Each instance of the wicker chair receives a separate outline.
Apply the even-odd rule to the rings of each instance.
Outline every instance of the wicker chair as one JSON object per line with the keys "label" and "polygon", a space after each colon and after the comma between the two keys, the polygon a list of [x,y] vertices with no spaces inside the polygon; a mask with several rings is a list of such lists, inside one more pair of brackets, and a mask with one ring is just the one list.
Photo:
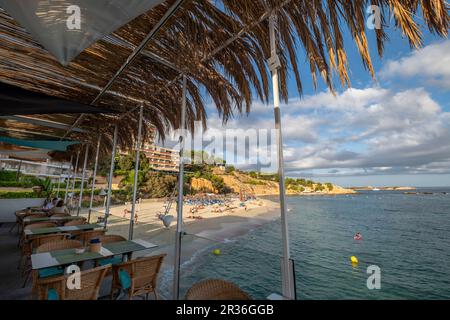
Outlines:
{"label": "wicker chair", "polygon": [[[77,226],[81,225],[86,224],[86,219],[84,218],[80,218],[80,219],[69,221],[64,223],[63,226]],[[84,232],[85,231],[80,230],[78,231],[71,231],[70,233],[72,238],[75,238]]]}
{"label": "wicker chair", "polygon": [[23,228],[27,225],[34,223],[32,222],[25,222],[24,219],[27,218],[44,218],[48,217],[46,213],[32,213],[28,214],[25,214],[25,215],[21,217],[22,224],[22,228]]}
{"label": "wicker chair", "polygon": [[66,240],[70,237],[70,233],[59,233],[61,234],[56,234],[46,235],[34,237],[31,240],[33,250],[35,247],[36,249],[49,242],[57,242],[61,241]]}
{"label": "wicker chair", "polygon": [[104,230],[93,230],[91,231],[85,231],[76,236],[75,239],[79,240],[80,241],[85,245],[87,245],[91,239],[98,238],[104,235],[106,231]]}
{"label": "wicker chair", "polygon": [[[55,223],[51,222],[36,222],[38,223],[33,223],[29,224],[26,226],[24,226],[23,230],[29,230],[41,228],[52,228],[57,226]],[[23,233],[23,238],[25,238],[25,236]]]}
{"label": "wicker chair", "polygon": [[59,250],[76,248],[80,248],[83,246],[81,242],[76,240],[64,240],[60,241],[54,241],[45,243],[41,245],[36,249],[36,253],[41,253],[54,251]]}
{"label": "wicker chair", "polygon": [[38,300],[47,300],[49,291],[50,290],[57,293],[58,300],[97,300],[102,282],[110,266],[108,265],[100,267],[81,272],[81,277],[80,281],[81,289],[75,289],[71,290],[67,288],[67,282],[68,276],[62,276],[40,280],[38,291]]}
{"label": "wicker chair", "polygon": [[[63,240],[61,241],[54,241],[45,243],[41,245],[36,249],[36,253],[42,253],[65,249],[80,248],[82,247],[82,243],[78,241],[74,240]],[[33,284],[32,291],[32,298],[36,292],[36,288],[38,291],[42,281],[47,280],[45,279],[39,278],[39,273],[37,270],[33,270],[32,273]]]}
{"label": "wicker chair", "polygon": [[87,223],[85,218],[82,218],[78,219],[66,222],[65,224],[64,222],[64,226],[75,226],[82,225]]}
{"label": "wicker chair", "polygon": [[[28,225],[23,227],[23,231],[28,230],[40,228],[50,228],[58,226],[54,223],[50,222],[37,222],[39,223],[34,223],[28,224]],[[26,238],[27,238],[23,232],[21,237],[19,239],[18,246],[21,247],[26,243]]]}
{"label": "wicker chair", "polygon": [[251,297],[234,284],[223,280],[217,279],[206,279],[208,280],[203,280],[193,285],[187,292],[185,298],[187,300],[251,300]]}
{"label": "wicker chair", "polygon": [[99,237],[100,241],[102,244],[118,242],[122,241],[126,241],[127,239],[119,235],[103,235]]}
{"label": "wicker chair", "polygon": [[23,225],[23,219],[27,216],[31,214],[31,210],[25,209],[14,212],[16,213],[15,214],[16,218],[16,223],[14,224],[13,225],[9,231],[10,232],[12,232],[15,227],[17,227],[17,234],[21,234]]}
{"label": "wicker chair", "polygon": [[[22,287],[25,287],[28,281],[29,276],[31,273],[30,258],[34,248],[37,248],[43,244],[49,242],[67,240],[71,235],[66,233],[60,233],[62,234],[57,234],[38,236],[34,236],[30,238],[26,241],[22,247],[21,257],[19,263],[19,269],[23,269],[22,277],[25,277],[24,282]],[[23,260],[25,257],[25,262],[23,268],[22,266]]]}
{"label": "wicker chair", "polygon": [[[148,294],[152,292],[155,296],[155,299],[158,299],[157,290],[157,278],[164,258],[166,254],[159,255],[141,258],[127,262],[112,266],[113,270],[113,276],[111,292],[111,298],[113,298],[116,291],[127,290],[130,301],[133,297],[145,295],[145,298],[148,299]],[[131,279],[130,288],[123,288],[121,283],[120,276],[120,271],[126,271]]]}
{"label": "wicker chair", "polygon": [[[109,264],[116,265],[122,263],[123,259],[123,255],[119,255],[111,257],[96,260],[95,263],[96,267],[98,265],[104,265]],[[126,241],[127,240],[123,237],[119,235],[104,235],[99,237],[101,243],[104,244],[118,242],[122,241]],[[107,276],[109,276],[112,271],[112,269],[108,272]]]}
{"label": "wicker chair", "polygon": [[21,260],[25,257],[29,257],[34,249],[47,242],[64,240],[69,238],[70,234],[64,233],[60,234],[55,234],[47,235],[33,236],[29,237],[26,241],[22,246],[21,256]]}

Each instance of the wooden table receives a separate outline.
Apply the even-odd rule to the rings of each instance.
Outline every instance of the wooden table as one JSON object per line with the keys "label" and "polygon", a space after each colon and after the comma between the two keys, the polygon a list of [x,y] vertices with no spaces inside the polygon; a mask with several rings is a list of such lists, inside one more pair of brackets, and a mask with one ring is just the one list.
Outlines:
{"label": "wooden table", "polygon": [[32,269],[35,270],[51,267],[61,266],[65,266],[80,262],[105,258],[117,255],[129,255],[135,252],[158,247],[155,244],[139,239],[128,241],[122,241],[104,244],[101,249],[100,253],[87,251],[78,255],[74,249],[70,249],[58,250],[50,252],[31,254]]}
{"label": "wooden table", "polygon": [[27,208],[21,209],[15,212],[25,212],[29,211],[31,213],[38,213],[42,212],[47,212],[50,210],[46,210],[44,211],[44,208],[42,207],[30,207],[32,208]]}
{"label": "wooden table", "polygon": [[28,229],[24,230],[24,232],[25,236],[40,235],[59,233],[78,231],[84,231],[97,229],[104,228],[104,224],[82,224],[84,225],[72,226],[64,226],[56,227],[42,228]]}
{"label": "wooden table", "polygon": [[69,221],[83,219],[83,217],[77,216],[69,216],[59,217],[55,217],[49,216],[51,217],[26,217],[22,220],[26,223],[45,222],[54,222]]}

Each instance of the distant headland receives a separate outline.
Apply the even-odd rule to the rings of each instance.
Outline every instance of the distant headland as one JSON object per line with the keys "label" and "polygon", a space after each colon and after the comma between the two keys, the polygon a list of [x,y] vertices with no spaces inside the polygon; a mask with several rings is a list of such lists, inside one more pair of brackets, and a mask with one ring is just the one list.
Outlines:
{"label": "distant headland", "polygon": [[399,186],[381,187],[366,186],[362,187],[351,187],[348,189],[359,191],[371,191],[369,190],[376,191],[380,190],[383,191],[403,191],[414,190],[418,189],[416,187],[406,186]]}

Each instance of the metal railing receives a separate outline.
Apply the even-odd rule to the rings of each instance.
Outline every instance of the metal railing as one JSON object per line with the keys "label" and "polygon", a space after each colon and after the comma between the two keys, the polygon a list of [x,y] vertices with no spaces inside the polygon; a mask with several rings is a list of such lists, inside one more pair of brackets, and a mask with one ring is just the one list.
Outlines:
{"label": "metal railing", "polygon": [[[38,162],[6,158],[0,158],[0,170],[10,171],[17,172],[18,174],[34,176],[41,177],[47,177],[54,178],[65,177],[69,176],[73,177],[70,164],[68,163],[56,164],[52,163]],[[78,173],[75,178],[80,179],[82,178],[81,173]],[[87,170],[87,176],[91,176],[91,172]]]}

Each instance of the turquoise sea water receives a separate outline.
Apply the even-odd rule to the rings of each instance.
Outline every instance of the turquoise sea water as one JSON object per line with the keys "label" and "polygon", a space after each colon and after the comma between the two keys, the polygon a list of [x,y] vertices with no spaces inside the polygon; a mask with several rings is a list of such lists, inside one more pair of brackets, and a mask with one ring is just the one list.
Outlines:
{"label": "turquoise sea water", "polygon": [[[450,299],[450,188],[416,190],[433,194],[408,195],[398,191],[369,191],[354,195],[305,197],[288,197],[291,251],[295,264],[298,299]],[[181,283],[183,292],[198,280],[206,278],[222,278],[234,282],[257,299],[263,299],[271,293],[281,291],[280,266],[281,241],[279,220],[275,220],[230,243],[213,245],[221,250],[221,256],[214,255],[211,248],[201,253],[183,269]],[[369,290],[366,285],[368,265],[378,265],[381,270],[381,290]],[[360,260],[357,267],[352,266],[349,259],[353,254]],[[353,235],[358,231],[362,233],[363,241],[353,241]]]}

